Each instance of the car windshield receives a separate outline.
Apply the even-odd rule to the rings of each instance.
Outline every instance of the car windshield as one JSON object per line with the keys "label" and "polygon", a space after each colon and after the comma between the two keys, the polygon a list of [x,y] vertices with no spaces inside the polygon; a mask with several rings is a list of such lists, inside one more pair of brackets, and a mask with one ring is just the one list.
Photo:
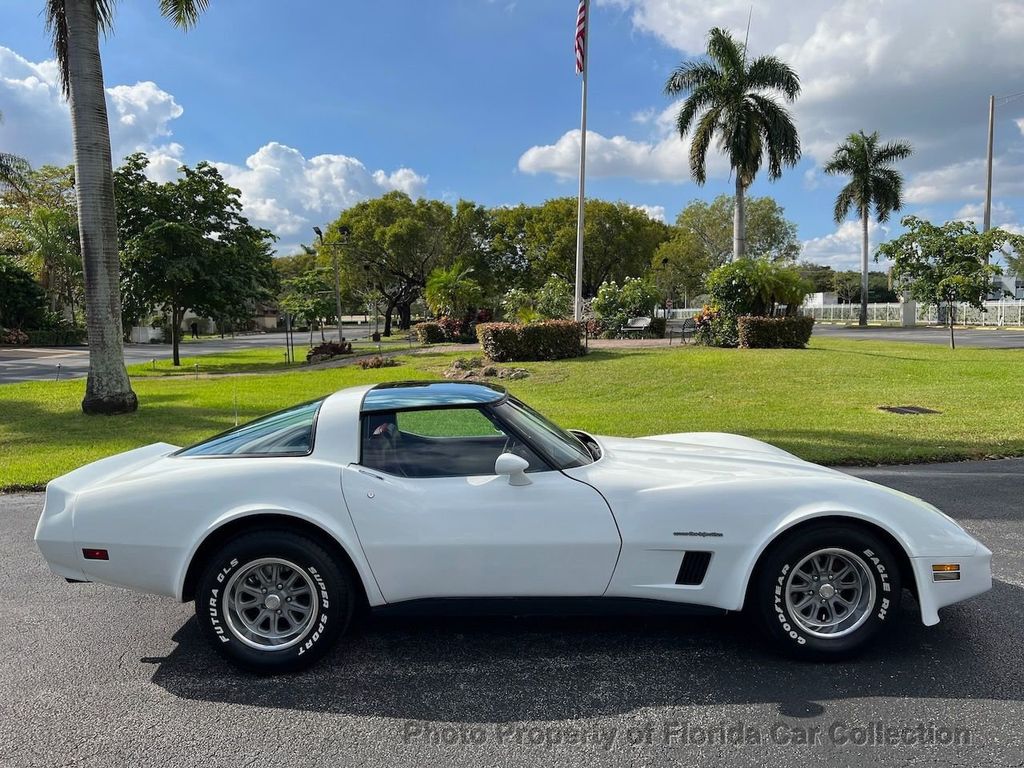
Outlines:
{"label": "car windshield", "polygon": [[584,444],[572,434],[564,430],[528,406],[514,398],[511,397],[494,407],[495,413],[530,441],[533,446],[541,451],[561,469],[583,466],[594,461],[593,457]]}
{"label": "car windshield", "polygon": [[274,413],[216,436],[198,444],[181,450],[175,455],[182,456],[248,456],[271,455],[306,455],[311,452],[313,444],[313,428],[317,411],[324,400],[320,399]]}

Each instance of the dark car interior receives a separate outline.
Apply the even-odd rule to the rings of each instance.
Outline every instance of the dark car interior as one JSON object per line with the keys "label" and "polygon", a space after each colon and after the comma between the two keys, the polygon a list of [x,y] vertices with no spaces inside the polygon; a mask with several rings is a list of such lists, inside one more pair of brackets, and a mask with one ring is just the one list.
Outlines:
{"label": "dark car interior", "polygon": [[548,469],[529,447],[504,434],[481,436],[429,437],[399,430],[395,413],[369,414],[363,418],[362,453],[362,466],[400,477],[425,478],[493,475],[496,458],[503,453],[510,452],[522,457],[531,464],[527,472]]}

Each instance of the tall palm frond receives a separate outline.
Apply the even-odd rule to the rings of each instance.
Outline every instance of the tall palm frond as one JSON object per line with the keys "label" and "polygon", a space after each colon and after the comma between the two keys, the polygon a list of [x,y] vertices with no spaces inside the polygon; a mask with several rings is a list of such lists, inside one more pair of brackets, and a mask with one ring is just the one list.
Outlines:
{"label": "tall palm frond", "polygon": [[[12,192],[20,199],[27,198],[28,186],[28,176],[31,171],[31,167],[27,160],[11,153],[0,152],[0,193]],[[0,112],[0,122],[3,122],[3,116]]]}

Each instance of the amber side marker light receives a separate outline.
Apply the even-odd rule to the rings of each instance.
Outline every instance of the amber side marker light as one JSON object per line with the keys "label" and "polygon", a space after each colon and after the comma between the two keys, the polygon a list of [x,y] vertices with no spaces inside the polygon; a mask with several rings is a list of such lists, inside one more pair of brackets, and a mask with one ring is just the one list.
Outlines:
{"label": "amber side marker light", "polygon": [[109,560],[108,551],[105,549],[99,549],[83,548],[83,558],[90,560]]}
{"label": "amber side marker light", "polygon": [[931,566],[933,575],[933,581],[954,581],[960,579],[960,564],[934,564]]}

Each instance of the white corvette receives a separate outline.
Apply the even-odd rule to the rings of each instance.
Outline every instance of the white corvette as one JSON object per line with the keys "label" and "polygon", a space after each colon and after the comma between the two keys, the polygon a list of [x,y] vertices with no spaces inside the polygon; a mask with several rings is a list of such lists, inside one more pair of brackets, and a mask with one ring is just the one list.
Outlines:
{"label": "white corvette", "polygon": [[896,617],[904,587],[915,593],[925,625],[938,623],[938,609],[991,588],[990,551],[934,507],[913,497],[799,459],[768,444],[732,434],[694,433],[623,439],[563,430],[499,388],[473,383],[433,382],[356,387],[268,416],[185,449],[160,443],[98,461],[50,482],[35,536],[52,570],[71,581],[100,582],[195,602],[199,623],[216,648],[241,666],[262,671],[298,670],[322,656],[347,628],[357,608],[472,606],[519,613],[604,606],[747,611],[775,642],[801,655],[824,659],[854,652]]}

